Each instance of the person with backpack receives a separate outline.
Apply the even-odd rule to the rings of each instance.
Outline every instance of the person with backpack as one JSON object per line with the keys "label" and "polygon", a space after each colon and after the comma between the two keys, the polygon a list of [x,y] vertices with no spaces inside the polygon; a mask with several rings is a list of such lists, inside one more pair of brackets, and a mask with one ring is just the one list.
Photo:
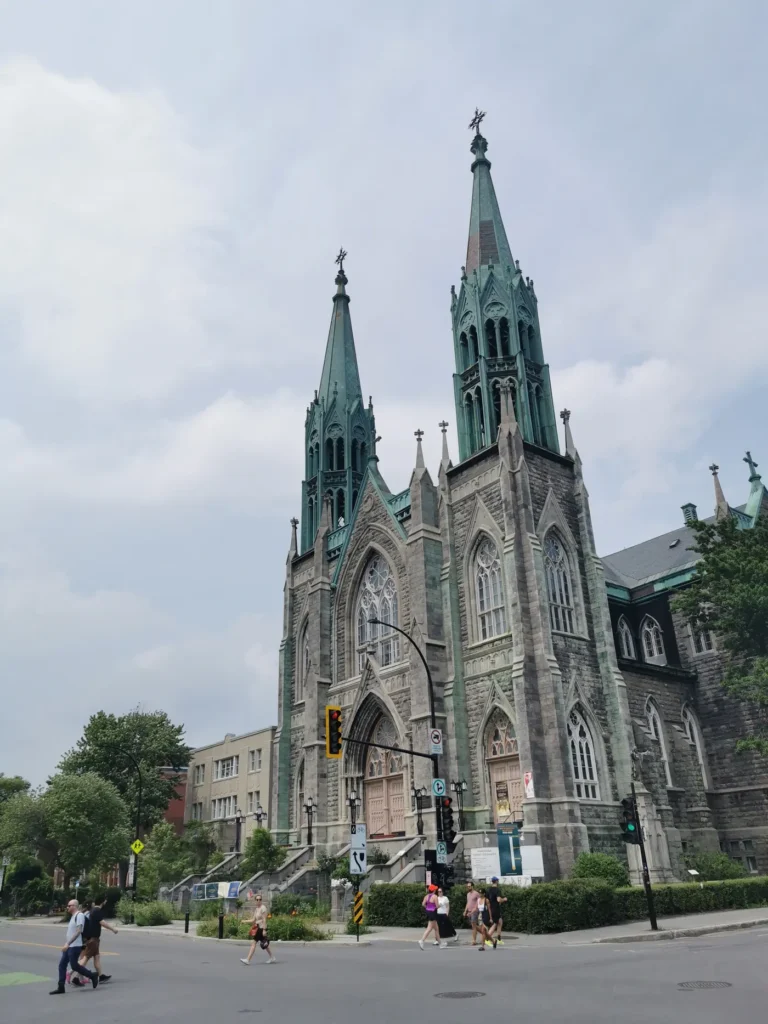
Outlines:
{"label": "person with backpack", "polygon": [[84,916],[80,909],[78,901],[73,899],[67,905],[67,912],[70,917],[67,928],[66,943],[62,948],[58,968],[58,986],[49,994],[65,994],[66,990],[65,984],[68,967],[73,971],[86,977],[90,980],[94,989],[99,985],[99,978],[97,974],[80,965],[79,960],[83,947],[82,932],[85,920]]}
{"label": "person with backpack", "polygon": [[84,915],[85,919],[82,934],[84,944],[80,962],[82,966],[86,965],[89,959],[93,959],[94,966],[101,982],[108,981],[112,975],[101,974],[100,949],[100,941],[102,926],[116,935],[119,931],[105,920],[105,913],[104,906],[106,902],[106,896],[100,895],[95,897],[88,912]]}

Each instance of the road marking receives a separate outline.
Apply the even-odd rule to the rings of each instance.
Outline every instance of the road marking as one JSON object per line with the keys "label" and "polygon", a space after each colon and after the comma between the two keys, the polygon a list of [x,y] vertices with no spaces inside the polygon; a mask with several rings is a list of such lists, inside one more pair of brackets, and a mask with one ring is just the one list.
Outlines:
{"label": "road marking", "polygon": [[25,972],[12,972],[4,974],[0,974],[0,987],[20,985],[38,982],[44,982],[50,979],[46,976],[42,976]]}
{"label": "road marking", "polygon": [[[61,946],[50,944],[30,942],[20,940],[0,939],[1,943],[20,945],[44,948],[55,949],[61,951]],[[101,951],[100,956],[119,956],[119,953]]]}

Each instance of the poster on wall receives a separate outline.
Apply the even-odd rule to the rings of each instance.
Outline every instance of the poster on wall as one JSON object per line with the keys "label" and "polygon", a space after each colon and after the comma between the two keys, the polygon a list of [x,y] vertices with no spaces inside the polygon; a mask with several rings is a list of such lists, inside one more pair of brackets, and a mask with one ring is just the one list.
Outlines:
{"label": "poster on wall", "polygon": [[471,868],[473,879],[480,881],[484,880],[488,881],[493,877],[500,877],[501,873],[499,855],[499,850],[495,847],[483,847],[470,850],[471,860]]}
{"label": "poster on wall", "polygon": [[503,820],[507,818],[511,815],[511,809],[508,784],[505,780],[495,782],[496,814],[497,820]]}
{"label": "poster on wall", "polygon": [[533,777],[533,771],[526,771],[524,774],[524,787],[526,799],[534,799],[535,797]]}

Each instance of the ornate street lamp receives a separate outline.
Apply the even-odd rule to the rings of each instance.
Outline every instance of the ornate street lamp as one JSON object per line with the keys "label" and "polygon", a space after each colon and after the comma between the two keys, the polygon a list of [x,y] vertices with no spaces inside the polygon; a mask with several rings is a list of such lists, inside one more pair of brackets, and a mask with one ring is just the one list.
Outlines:
{"label": "ornate street lamp", "polygon": [[458,805],[459,819],[459,830],[463,832],[465,828],[464,815],[464,794],[468,788],[465,780],[451,782],[451,787],[456,795]]}
{"label": "ornate street lamp", "polygon": [[313,813],[315,805],[312,797],[309,796],[304,806],[307,817],[307,845],[311,847],[313,844],[312,827]]}
{"label": "ornate street lamp", "polygon": [[357,794],[355,790],[351,790],[347,798],[347,804],[350,809],[350,817],[352,830],[356,827],[356,818],[358,802],[359,802]]}

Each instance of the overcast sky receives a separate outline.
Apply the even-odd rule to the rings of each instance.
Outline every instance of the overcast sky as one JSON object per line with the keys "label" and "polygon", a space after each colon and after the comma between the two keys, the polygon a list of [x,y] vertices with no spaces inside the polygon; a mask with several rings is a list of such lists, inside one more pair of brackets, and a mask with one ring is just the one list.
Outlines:
{"label": "overcast sky", "polygon": [[2,681],[0,770],[42,782],[96,709],[165,708],[196,745],[274,723],[284,570],[291,515],[299,515],[304,412],[319,379],[331,308],[335,253],[343,243],[363,391],[374,396],[382,471],[393,492],[407,486],[414,455],[413,429],[424,428],[426,458],[436,471],[442,417],[454,424],[449,296],[465,258],[471,184],[468,122],[476,104],[485,109],[488,152],[513,254],[535,282],[557,410],[567,405],[584,464],[599,550],[604,554],[678,525],[686,500],[709,512],[714,502],[708,464],[717,460],[727,499],[738,505],[748,494],[745,448],[768,468],[764,397],[768,374],[766,63],[768,8],[763,2],[672,2],[634,7],[612,3],[338,3],[181,0],[3,0],[0,9],[0,674]]}

